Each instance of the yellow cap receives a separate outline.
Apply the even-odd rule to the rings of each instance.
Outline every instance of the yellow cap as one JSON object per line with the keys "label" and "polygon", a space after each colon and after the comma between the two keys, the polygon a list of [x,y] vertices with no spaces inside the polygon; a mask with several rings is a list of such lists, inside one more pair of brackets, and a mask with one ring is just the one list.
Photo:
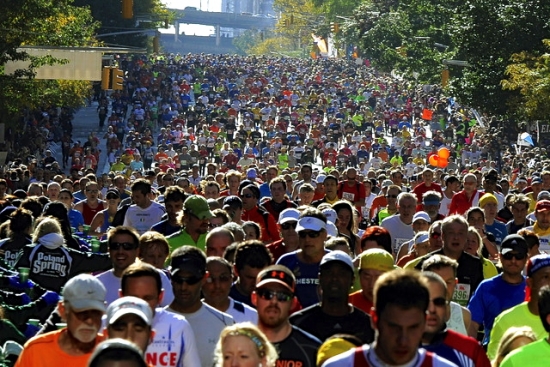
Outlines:
{"label": "yellow cap", "polygon": [[485,193],[479,200],[479,207],[483,208],[486,204],[492,202],[496,204],[498,204],[498,202],[496,196],[490,193]]}
{"label": "yellow cap", "polygon": [[328,359],[338,355],[356,347],[354,344],[341,338],[336,337],[328,340],[323,343],[320,347],[317,353],[317,366],[320,366]]}
{"label": "yellow cap", "polygon": [[385,272],[399,268],[394,264],[394,260],[391,254],[386,251],[382,249],[377,248],[373,248],[365,251],[359,255],[360,262],[359,264],[359,268],[364,270],[369,269]]}

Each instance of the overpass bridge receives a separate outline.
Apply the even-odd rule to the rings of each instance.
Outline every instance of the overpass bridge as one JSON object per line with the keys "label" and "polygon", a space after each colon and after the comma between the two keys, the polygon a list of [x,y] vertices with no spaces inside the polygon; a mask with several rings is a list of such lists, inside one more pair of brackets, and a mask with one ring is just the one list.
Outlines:
{"label": "overpass bridge", "polygon": [[274,28],[278,19],[271,17],[267,17],[260,15],[213,12],[202,11],[192,7],[188,7],[183,10],[173,9],[167,9],[175,13],[175,36],[174,40],[178,42],[180,31],[180,24],[195,24],[213,26],[215,27],[215,32],[216,46],[220,46],[221,43],[220,28],[249,29],[261,30]]}

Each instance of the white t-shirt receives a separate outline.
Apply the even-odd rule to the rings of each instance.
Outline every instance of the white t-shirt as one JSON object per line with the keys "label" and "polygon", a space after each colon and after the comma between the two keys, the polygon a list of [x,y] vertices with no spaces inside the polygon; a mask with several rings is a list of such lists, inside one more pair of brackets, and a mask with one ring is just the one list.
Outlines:
{"label": "white t-shirt", "polygon": [[[166,310],[184,316],[191,326],[194,332],[196,342],[202,367],[212,367],[214,358],[214,353],[221,331],[227,326],[235,324],[233,317],[214,308],[208,305],[203,302],[202,307],[197,311],[193,313],[180,313],[167,306]],[[188,365],[191,366],[199,366],[197,365]]]}
{"label": "white t-shirt", "polygon": [[[323,367],[331,367],[354,366],[355,353],[355,349],[350,349],[350,350],[329,359],[321,366]],[[380,360],[372,348],[368,345],[363,345],[363,353],[369,366],[374,367],[378,367],[389,366],[389,365]],[[422,366],[426,355],[426,350],[420,347],[412,361],[406,364],[402,365],[402,367],[417,367]],[[456,365],[436,355],[433,354],[432,367],[454,366]]]}
{"label": "white t-shirt", "polygon": [[397,254],[402,244],[410,240],[414,237],[414,232],[412,228],[412,225],[408,225],[402,222],[399,215],[396,214],[384,219],[381,224],[382,227],[388,230],[392,238],[392,248],[394,253]]}
{"label": "white t-shirt", "polygon": [[234,300],[231,298],[229,298],[230,304],[228,308],[225,312],[234,318],[235,323],[250,322],[257,326],[258,319],[258,315],[256,310],[248,305]]}
{"label": "white t-shirt", "polygon": [[192,366],[200,366],[200,359],[198,351],[198,347],[193,330],[188,321],[182,316],[175,313],[169,312],[161,308],[156,308],[152,326],[155,333],[152,343],[148,345],[145,355],[148,365],[155,366],[183,367]]}
{"label": "white t-shirt", "polygon": [[[121,278],[116,277],[112,269],[99,274],[95,277],[102,282],[106,290],[106,298],[107,306],[119,298],[119,291],[121,287]],[[162,287],[164,290],[164,296],[160,306],[164,307],[170,305],[174,298],[171,282],[163,271],[158,271],[161,276]]]}
{"label": "white t-shirt", "polygon": [[140,235],[144,233],[150,229],[153,225],[161,221],[162,216],[164,215],[165,211],[164,207],[160,204],[156,202],[151,202],[151,205],[145,209],[143,209],[134,204],[129,207],[126,213],[123,225],[132,227],[137,230]]}

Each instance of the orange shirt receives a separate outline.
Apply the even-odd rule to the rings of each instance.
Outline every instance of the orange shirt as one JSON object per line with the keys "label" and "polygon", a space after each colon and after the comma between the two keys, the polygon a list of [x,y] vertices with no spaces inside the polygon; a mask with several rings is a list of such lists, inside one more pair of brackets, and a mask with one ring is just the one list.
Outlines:
{"label": "orange shirt", "polygon": [[[56,367],[60,366],[83,367],[87,366],[91,353],[75,356],[70,355],[61,350],[59,344],[59,337],[67,329],[62,329],[31,338],[24,346],[24,348],[17,361],[14,367]],[[96,345],[103,340],[103,337],[100,333],[96,339]]]}

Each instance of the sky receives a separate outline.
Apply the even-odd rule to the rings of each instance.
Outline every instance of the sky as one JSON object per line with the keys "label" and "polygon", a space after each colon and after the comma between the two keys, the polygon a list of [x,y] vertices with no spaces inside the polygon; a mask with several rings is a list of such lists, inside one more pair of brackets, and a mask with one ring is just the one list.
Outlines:
{"label": "sky", "polygon": [[[167,7],[173,9],[183,9],[186,7],[195,7],[198,9],[205,11],[214,11],[218,12],[221,11],[221,0],[163,0]],[[214,27],[211,26],[195,25],[180,24],[180,32],[185,32],[185,34],[189,35],[208,36],[214,33]],[[174,27],[172,26],[168,29],[158,29],[163,33],[167,33],[174,34]]]}

